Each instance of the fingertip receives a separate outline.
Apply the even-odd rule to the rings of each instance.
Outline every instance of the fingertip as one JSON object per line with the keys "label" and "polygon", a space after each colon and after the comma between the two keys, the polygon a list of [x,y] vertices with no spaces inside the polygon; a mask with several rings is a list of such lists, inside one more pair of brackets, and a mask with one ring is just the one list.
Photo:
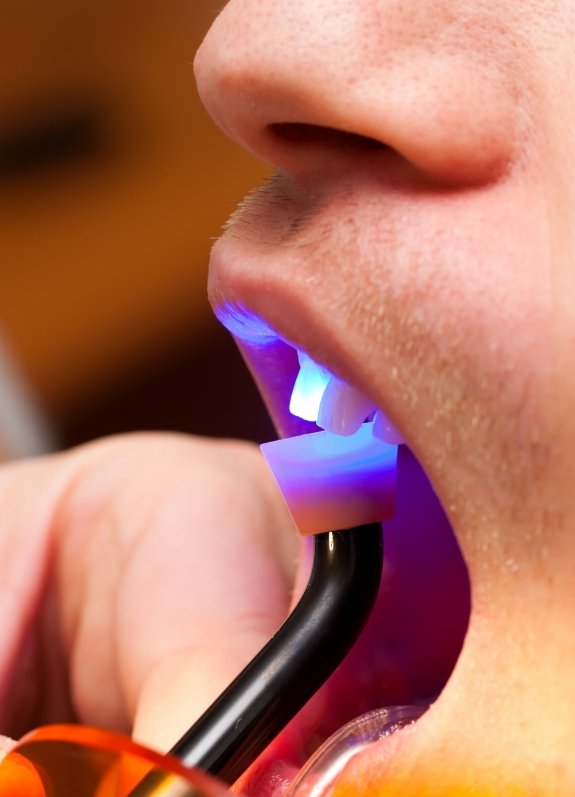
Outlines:
{"label": "fingertip", "polygon": [[235,649],[195,648],[173,654],[159,662],[147,677],[138,697],[133,732],[134,739],[144,745],[163,752],[168,751],[189,729],[268,641],[264,636],[253,634],[248,645],[245,639],[241,650]]}

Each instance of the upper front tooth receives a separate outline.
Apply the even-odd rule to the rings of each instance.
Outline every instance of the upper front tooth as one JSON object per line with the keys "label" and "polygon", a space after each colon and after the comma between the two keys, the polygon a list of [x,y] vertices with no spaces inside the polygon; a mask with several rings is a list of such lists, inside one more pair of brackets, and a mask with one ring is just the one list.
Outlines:
{"label": "upper front tooth", "polygon": [[300,369],[293,388],[289,408],[292,414],[305,420],[313,422],[327,431],[340,435],[353,435],[369,415],[377,409],[376,405],[359,391],[337,378],[331,375],[329,371],[316,363],[305,352],[297,351]]}
{"label": "upper front tooth", "polygon": [[342,381],[332,376],[323,394],[319,408],[317,419],[317,425],[329,432],[341,435],[352,435],[358,430],[368,415],[376,409],[376,405],[361,392]]}
{"label": "upper front tooth", "polygon": [[404,444],[405,440],[401,434],[393,424],[381,410],[379,410],[375,415],[372,430],[374,436],[392,445],[397,445]]}
{"label": "upper front tooth", "polygon": [[308,421],[316,422],[322,397],[331,376],[328,371],[315,363],[309,356],[302,352],[298,352],[298,359],[301,366],[293,388],[289,408],[290,412],[294,415]]}

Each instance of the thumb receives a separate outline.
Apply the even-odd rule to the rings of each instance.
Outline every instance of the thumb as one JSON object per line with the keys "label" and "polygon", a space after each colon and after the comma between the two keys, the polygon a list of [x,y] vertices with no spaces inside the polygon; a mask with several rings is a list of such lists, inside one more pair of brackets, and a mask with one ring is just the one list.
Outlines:
{"label": "thumb", "polygon": [[[175,744],[174,727],[179,728],[179,739],[190,727],[211,705],[269,641],[280,625],[298,602],[307,584],[313,561],[313,546],[309,545],[310,540],[304,540],[300,551],[291,599],[284,613],[271,612],[269,605],[265,609],[258,597],[250,606],[254,627],[248,631],[240,626],[233,635],[226,624],[224,637],[209,645],[199,643],[162,659],[150,673],[140,694],[134,729],[135,738],[158,749],[167,749]],[[244,600],[249,600],[249,596],[244,595]]]}
{"label": "thumb", "polygon": [[134,728],[134,738],[159,750],[167,750],[184,734],[264,646],[276,630],[275,623],[267,632],[254,632],[227,644],[192,647],[163,658],[154,668],[147,677],[140,695]]}

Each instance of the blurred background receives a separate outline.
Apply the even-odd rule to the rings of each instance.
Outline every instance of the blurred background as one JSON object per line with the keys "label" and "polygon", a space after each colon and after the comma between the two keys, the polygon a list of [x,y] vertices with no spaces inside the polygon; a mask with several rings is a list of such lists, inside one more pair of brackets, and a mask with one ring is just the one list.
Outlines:
{"label": "blurred background", "polygon": [[3,4],[0,31],[0,450],[5,457],[31,453],[45,448],[68,446],[106,434],[139,429],[166,429],[212,435],[270,439],[273,433],[257,394],[232,342],[211,316],[205,290],[209,245],[240,198],[267,175],[266,168],[241,152],[214,127],[200,105],[195,92],[191,64],[195,50],[223,2],[219,0],[56,0],[9,0]]}

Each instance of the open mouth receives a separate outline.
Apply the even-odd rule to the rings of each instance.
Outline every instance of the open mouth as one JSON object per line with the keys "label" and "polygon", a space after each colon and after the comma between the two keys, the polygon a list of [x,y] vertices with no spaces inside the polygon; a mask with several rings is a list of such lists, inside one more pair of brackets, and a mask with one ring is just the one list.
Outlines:
{"label": "open mouth", "polygon": [[[366,433],[390,446],[399,446],[396,516],[384,523],[385,558],[384,573],[376,607],[361,637],[342,665],[242,778],[239,785],[244,792],[255,797],[277,797],[289,789],[300,768],[326,739],[363,713],[394,706],[425,706],[434,701],[445,687],[459,655],[467,626],[470,606],[469,587],[466,569],[446,516],[419,463],[405,444],[402,433],[372,399],[291,343],[259,317],[241,307],[225,305],[217,309],[218,317],[234,336],[250,368],[281,436],[290,437],[325,430],[333,434],[349,438]],[[421,709],[417,707],[409,717],[417,716]]]}

